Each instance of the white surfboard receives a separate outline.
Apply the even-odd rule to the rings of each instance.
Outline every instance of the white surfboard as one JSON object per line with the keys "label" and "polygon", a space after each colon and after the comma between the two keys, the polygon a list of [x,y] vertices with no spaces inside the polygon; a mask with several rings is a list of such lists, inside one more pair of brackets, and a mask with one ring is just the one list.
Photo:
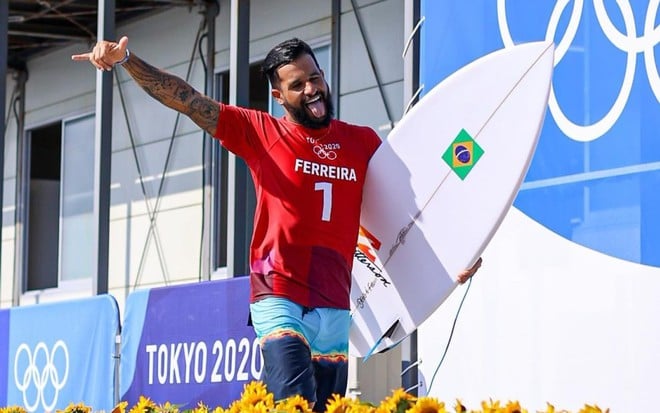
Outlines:
{"label": "white surfboard", "polygon": [[371,160],[364,188],[361,222],[362,229],[354,258],[351,297],[352,324],[350,332],[350,352],[352,356],[363,357],[393,347],[410,334],[439,307],[455,287],[458,274],[477,260],[494,234],[511,205],[523,180],[534,152],[546,110],[553,68],[554,45],[549,42],[533,42],[494,52],[471,63],[451,75],[422,98],[393,129]]}

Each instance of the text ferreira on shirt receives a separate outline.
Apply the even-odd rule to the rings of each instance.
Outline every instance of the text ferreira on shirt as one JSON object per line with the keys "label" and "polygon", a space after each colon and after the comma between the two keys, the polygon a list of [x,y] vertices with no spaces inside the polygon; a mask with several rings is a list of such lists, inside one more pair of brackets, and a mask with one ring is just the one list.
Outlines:
{"label": "text ferreira on shirt", "polygon": [[322,177],[357,182],[357,176],[355,170],[356,169],[345,167],[321,164],[315,162],[298,159],[296,159],[294,169],[297,172],[301,171],[302,173]]}

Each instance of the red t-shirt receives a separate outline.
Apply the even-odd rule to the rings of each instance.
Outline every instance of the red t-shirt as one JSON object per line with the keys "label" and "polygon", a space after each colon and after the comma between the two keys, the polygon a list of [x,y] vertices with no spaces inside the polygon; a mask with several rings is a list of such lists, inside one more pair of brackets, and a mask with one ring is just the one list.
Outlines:
{"label": "red t-shirt", "polygon": [[381,142],[377,134],[370,128],[352,125],[335,119],[324,129],[308,129],[283,118],[275,118],[264,112],[222,104],[216,136],[225,148],[244,159],[252,174],[256,193],[256,207],[250,252],[251,302],[270,296],[285,297],[304,306],[349,309],[352,261],[358,234],[363,185],[368,162]]}

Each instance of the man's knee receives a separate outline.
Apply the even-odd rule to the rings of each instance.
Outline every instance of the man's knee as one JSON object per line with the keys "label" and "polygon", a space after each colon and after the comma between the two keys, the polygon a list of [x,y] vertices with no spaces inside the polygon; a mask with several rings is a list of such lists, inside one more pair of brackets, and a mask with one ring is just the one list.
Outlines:
{"label": "man's knee", "polygon": [[283,332],[274,336],[265,337],[262,341],[262,352],[264,360],[264,365],[262,379],[277,401],[293,395],[300,395],[310,402],[316,402],[316,382],[314,376],[314,368],[312,364],[310,349],[305,339],[295,332]]}

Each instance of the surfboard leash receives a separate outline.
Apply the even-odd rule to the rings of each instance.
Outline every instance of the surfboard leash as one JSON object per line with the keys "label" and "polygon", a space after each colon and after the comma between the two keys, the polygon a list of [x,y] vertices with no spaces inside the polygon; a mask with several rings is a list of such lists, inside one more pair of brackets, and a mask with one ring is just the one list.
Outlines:
{"label": "surfboard leash", "polygon": [[444,351],[438,364],[433,374],[426,392],[429,395],[436,376],[448,352],[449,347],[453,336],[456,325],[460,312],[469,290],[472,283],[472,277],[470,277],[468,281],[467,286],[464,293],[457,310],[454,319]]}

